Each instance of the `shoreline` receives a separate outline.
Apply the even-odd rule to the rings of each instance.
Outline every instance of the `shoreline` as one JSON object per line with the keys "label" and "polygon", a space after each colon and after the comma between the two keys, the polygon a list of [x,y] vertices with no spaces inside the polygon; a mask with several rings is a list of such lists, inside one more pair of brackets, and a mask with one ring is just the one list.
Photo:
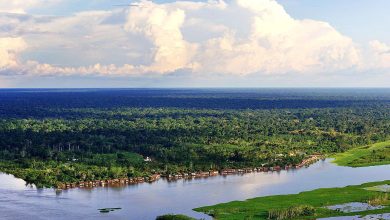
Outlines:
{"label": "shoreline", "polygon": [[[241,201],[233,201],[218,203],[214,205],[199,207],[192,210],[206,214],[214,218],[223,219],[233,219],[233,217],[240,219],[257,217],[255,219],[270,219],[271,214],[282,213],[287,210],[293,208],[308,207],[313,211],[310,213],[303,213],[294,219],[325,219],[335,217],[339,217],[364,216],[372,214],[384,214],[390,211],[388,204],[390,204],[387,192],[374,187],[387,186],[390,182],[390,180],[384,180],[382,181],[375,181],[365,182],[361,184],[357,184],[347,185],[343,187],[327,187],[304,191],[297,193],[268,195],[249,198]],[[377,209],[364,209],[357,211],[341,211],[337,209],[329,209],[328,206],[345,205],[346,208],[352,203],[370,204],[373,200],[377,203],[373,206],[382,206]],[[245,209],[245,213],[238,210]],[[284,201],[282,203],[278,201]]]}
{"label": "shoreline", "polygon": [[166,175],[162,174],[154,174],[150,176],[146,177],[122,178],[118,178],[114,179],[104,180],[82,181],[74,183],[60,183],[54,188],[59,191],[64,190],[76,188],[84,188],[107,187],[116,187],[146,183],[152,183],[159,180],[159,179],[164,178],[170,181],[176,181],[182,179],[189,179],[206,178],[216,176],[222,176],[244,174],[256,172],[279,172],[282,170],[299,169],[303,167],[306,167],[320,160],[324,160],[325,158],[323,155],[315,154],[305,159],[300,163],[296,165],[287,165],[283,167],[279,166],[267,167],[268,166],[258,167],[252,167],[237,169],[229,169],[213,170],[200,172],[184,173],[170,174]]}
{"label": "shoreline", "polygon": [[[359,185],[368,182],[384,181],[390,167],[384,166],[361,168],[341,167],[334,164],[331,158],[326,158],[325,161],[319,161],[309,166],[296,170],[282,170],[281,172],[255,173],[243,175],[217,176],[213,177],[187,180],[183,179],[175,182],[168,182],[165,178],[151,184],[105,187],[65,190],[58,192],[49,188],[41,190],[29,188],[33,191],[24,191],[30,196],[32,192],[41,197],[43,192],[49,202],[52,196],[58,196],[61,207],[57,210],[68,209],[84,210],[83,205],[97,204],[91,208],[91,213],[96,213],[97,208],[108,207],[127,207],[114,215],[126,217],[130,215],[140,219],[146,216],[151,220],[158,216],[169,213],[180,213],[198,219],[211,219],[210,217],[192,210],[196,208],[234,201],[243,201],[251,198],[267,196],[295,194],[322,188],[344,187],[351,185]],[[142,210],[138,207],[161,207],[161,210]],[[18,190],[23,191],[25,186],[20,179]],[[4,181],[2,185],[5,190],[9,188]],[[39,202],[40,197],[28,197]],[[207,199],[211,195],[213,196],[211,200]],[[169,204],[179,204],[173,207]],[[243,186],[250,186],[249,190]],[[135,205],[128,206],[129,202]],[[24,202],[23,195],[20,199]],[[73,201],[71,204],[65,201]],[[72,200],[62,200],[67,198]]]}

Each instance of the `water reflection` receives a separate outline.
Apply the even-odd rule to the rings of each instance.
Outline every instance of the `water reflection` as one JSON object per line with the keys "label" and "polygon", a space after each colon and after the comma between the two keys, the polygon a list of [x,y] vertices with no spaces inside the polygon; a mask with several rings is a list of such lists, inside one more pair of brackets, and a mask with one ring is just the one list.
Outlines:
{"label": "water reflection", "polygon": [[0,173],[0,189],[7,189],[14,190],[18,189],[22,190],[26,188],[26,187],[33,188],[33,186],[31,185],[27,185],[25,181],[24,180],[15,178],[13,175],[4,174]]}
{"label": "water reflection", "polygon": [[[242,200],[258,196],[295,193],[325,187],[339,187],[373,181],[378,181],[390,179],[390,166],[381,166],[360,168],[338,167],[328,160],[318,162],[310,167],[297,170],[284,171],[271,173],[252,173],[241,176],[218,176],[205,179],[181,180],[174,182],[163,180],[150,184],[131,185],[126,187],[118,188],[73,189],[64,191],[57,196],[54,190],[37,190],[33,188],[25,187],[23,181],[4,174],[0,174],[0,210],[0,219],[20,219],[24,217],[31,219],[141,219],[149,220],[153,219],[158,215],[169,213],[180,213],[190,215],[194,217],[210,219],[210,217],[190,210],[196,207],[235,200]],[[108,213],[98,213],[98,209],[107,207],[119,207],[123,209]]]}

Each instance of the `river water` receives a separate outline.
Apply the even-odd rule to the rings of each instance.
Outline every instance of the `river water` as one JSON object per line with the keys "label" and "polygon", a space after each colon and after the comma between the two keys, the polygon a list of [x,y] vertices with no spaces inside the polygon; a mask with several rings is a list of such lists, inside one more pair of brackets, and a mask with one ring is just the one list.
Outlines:
{"label": "river water", "polygon": [[[339,187],[367,182],[386,180],[390,179],[390,165],[358,168],[340,167],[327,160],[315,163],[308,168],[278,172],[260,173],[252,173],[243,175],[221,176],[190,180],[181,180],[174,182],[169,182],[163,179],[148,185],[148,183],[115,188],[73,189],[64,191],[58,194],[52,189],[38,190],[33,187],[26,187],[24,181],[5,174],[0,174],[0,219],[111,219],[153,220],[156,216],[169,213],[184,214],[197,218],[212,219],[208,216],[192,211],[193,208],[236,200],[243,200],[254,197],[270,195],[296,193],[326,187]],[[103,208],[116,208],[118,207],[123,209],[108,213],[101,213],[96,209]]]}

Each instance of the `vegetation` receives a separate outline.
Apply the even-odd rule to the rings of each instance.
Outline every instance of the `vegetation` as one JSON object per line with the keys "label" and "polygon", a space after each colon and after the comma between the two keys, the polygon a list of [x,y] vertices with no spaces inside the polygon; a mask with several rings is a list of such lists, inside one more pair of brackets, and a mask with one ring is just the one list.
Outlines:
{"label": "vegetation", "polygon": [[196,219],[183,215],[178,215],[169,214],[165,215],[159,216],[155,219],[158,220],[194,220]]}
{"label": "vegetation", "polygon": [[279,220],[290,219],[299,217],[304,216],[313,216],[315,212],[315,208],[313,206],[305,205],[301,205],[299,206],[293,206],[285,209],[281,209],[269,210],[268,213],[268,219],[274,219]]}
{"label": "vegetation", "polygon": [[[197,211],[206,213],[219,220],[260,219],[267,219],[271,216],[271,219],[312,219],[324,217],[339,216],[363,215],[383,213],[390,213],[390,203],[388,194],[366,190],[365,187],[371,187],[390,183],[389,179],[388,181],[367,183],[355,186],[349,186],[341,188],[332,188],[320,189],[304,192],[297,194],[261,197],[250,199],[243,201],[237,201],[194,209]],[[382,209],[350,213],[345,213],[334,210],[326,209],[325,206],[343,204],[351,202],[371,202],[376,205],[381,205],[386,206]],[[293,208],[290,204],[294,204]]]}
{"label": "vegetation", "polygon": [[368,187],[364,189],[368,190],[382,192],[390,192],[390,185],[384,184],[386,185],[379,185],[372,187]]}
{"label": "vegetation", "polygon": [[360,167],[367,166],[381,165],[390,164],[390,141],[385,141],[387,142],[383,142],[365,146],[351,149],[343,153],[339,153],[334,155],[335,159],[334,162],[342,166]]}
{"label": "vegetation", "polygon": [[370,205],[376,206],[379,205],[386,203],[389,199],[388,194],[380,193],[382,194],[378,194],[367,200],[367,203]]}
{"label": "vegetation", "polygon": [[97,210],[101,213],[107,213],[111,212],[122,209],[120,208],[102,208]]}
{"label": "vegetation", "polygon": [[[65,91],[27,90],[3,90],[0,94],[0,171],[10,173],[40,187],[50,187],[65,182],[71,182],[147,176],[155,173],[168,174],[235,168],[266,166],[281,166],[300,163],[304,158],[312,154],[326,154],[342,152],[364,145],[388,140],[390,135],[390,99],[387,93],[374,93],[359,97],[349,92],[339,95],[333,91],[320,93],[313,91],[309,97],[306,92],[289,91],[288,95],[279,91],[267,90],[261,92],[235,91],[218,91],[200,90],[195,92],[186,90],[76,90]],[[147,157],[151,157],[152,161],[143,161]]]}
{"label": "vegetation", "polygon": [[56,186],[60,183],[74,183],[80,181],[84,181],[101,180],[121,178],[128,177],[126,178],[135,177],[148,176],[151,171],[143,168],[143,159],[140,155],[132,153],[118,153],[114,154],[94,154],[89,158],[84,158],[82,162],[70,160],[59,161],[55,160],[46,161],[38,159],[32,159],[24,158],[11,161],[4,161],[0,162],[1,170],[7,173],[11,173],[17,177],[24,179],[28,183],[34,183],[38,188]]}

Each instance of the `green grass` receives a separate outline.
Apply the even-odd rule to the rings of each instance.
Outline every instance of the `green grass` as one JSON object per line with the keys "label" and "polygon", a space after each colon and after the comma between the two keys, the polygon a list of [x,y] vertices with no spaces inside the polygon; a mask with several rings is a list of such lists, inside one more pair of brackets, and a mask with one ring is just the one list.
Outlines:
{"label": "green grass", "polygon": [[212,215],[215,219],[222,220],[226,220],[267,219],[269,211],[282,210],[286,210],[292,207],[307,206],[311,206],[315,208],[315,214],[308,216],[300,216],[295,219],[309,219],[325,217],[338,216],[355,215],[360,214],[365,215],[369,214],[390,213],[390,201],[388,200],[381,204],[387,206],[383,209],[353,213],[343,213],[322,208],[325,206],[334,205],[352,202],[366,202],[385,193],[377,192],[364,189],[366,188],[386,184],[390,184],[390,180],[387,181],[368,183],[355,186],[349,186],[341,188],[328,188],[299,193],[300,194],[280,195],[254,198],[243,201],[235,201],[227,203],[219,204],[212,206],[197,208],[193,210]]}
{"label": "green grass", "polygon": [[333,162],[341,166],[360,167],[368,166],[383,165],[390,164],[390,141],[385,141],[387,142],[382,142],[366,146],[355,148],[350,150],[343,153],[332,155],[335,159]]}
{"label": "green grass", "polygon": [[390,193],[390,185],[378,185],[376,186],[364,188],[367,190],[375,191],[380,192],[385,192]]}

